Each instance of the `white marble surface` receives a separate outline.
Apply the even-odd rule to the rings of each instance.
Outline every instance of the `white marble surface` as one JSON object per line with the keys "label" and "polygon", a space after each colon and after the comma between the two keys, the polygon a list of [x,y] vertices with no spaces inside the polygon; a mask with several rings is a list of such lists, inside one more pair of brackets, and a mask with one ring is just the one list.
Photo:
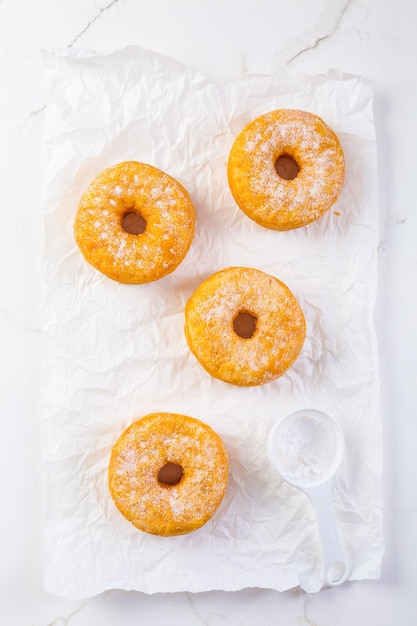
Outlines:
{"label": "white marble surface", "polygon": [[[415,111],[417,80],[413,64],[417,50],[415,34],[417,7],[412,0],[382,1],[361,0],[296,0],[291,4],[276,0],[241,1],[235,0],[155,0],[149,3],[138,0],[0,0],[0,184],[2,204],[1,254],[0,347],[1,352],[0,419],[1,516],[0,535],[0,623],[9,626],[45,626],[130,625],[165,621],[173,625],[272,625],[277,623],[316,626],[363,624],[368,626],[414,625],[417,619],[417,491],[415,487],[417,426],[415,380],[417,344],[413,326],[416,304],[415,290],[417,217],[413,166],[417,131]],[[200,70],[211,78],[224,79],[282,68],[317,74],[332,67],[371,78],[375,91],[375,116],[378,140],[380,205],[379,287],[375,321],[380,345],[381,389],[385,452],[384,480],[386,553],[380,581],[351,583],[310,595],[295,590],[284,593],[256,589],[233,593],[174,594],[149,596],[112,590],[88,601],[69,601],[46,594],[42,588],[42,527],[44,492],[40,391],[42,387],[41,258],[43,239],[41,206],[44,156],[43,134],[45,95],[40,48],[79,47],[101,51],[133,44],[147,46]]]}

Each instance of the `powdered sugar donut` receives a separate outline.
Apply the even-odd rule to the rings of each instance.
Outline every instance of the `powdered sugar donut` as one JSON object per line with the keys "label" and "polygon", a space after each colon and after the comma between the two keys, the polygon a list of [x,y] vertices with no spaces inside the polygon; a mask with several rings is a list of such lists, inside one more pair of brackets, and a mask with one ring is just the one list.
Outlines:
{"label": "powdered sugar donut", "polygon": [[231,191],[238,206],[254,221],[265,227],[278,230],[287,230],[302,227],[316,220],[326,213],[337,200],[344,182],[345,166],[342,147],[333,130],[317,115],[299,110],[280,109],[262,115],[248,124],[237,137],[231,149],[228,164],[228,178]]}
{"label": "powdered sugar donut", "polygon": [[287,286],[276,278],[257,269],[241,267],[230,267],[215,273],[201,284],[187,302],[185,310],[185,334],[189,347],[204,368],[213,376],[229,383],[242,386],[260,385],[278,378],[293,364],[302,348],[305,336],[305,322],[303,313],[296,299]]}
{"label": "powdered sugar donut", "polygon": [[110,493],[117,508],[134,526],[145,532],[163,536],[184,534],[200,528],[214,515],[224,496],[228,479],[228,458],[222,439],[206,424],[192,417],[169,413],[152,413],[134,422],[122,433],[114,445],[111,453],[108,476]]}
{"label": "powdered sugar donut", "polygon": [[196,215],[189,195],[179,182],[164,172],[150,165],[128,160],[103,171],[93,180],[80,201],[74,223],[75,240],[86,260],[105,275],[121,283],[146,283],[159,279],[175,270],[185,256],[193,239]]}

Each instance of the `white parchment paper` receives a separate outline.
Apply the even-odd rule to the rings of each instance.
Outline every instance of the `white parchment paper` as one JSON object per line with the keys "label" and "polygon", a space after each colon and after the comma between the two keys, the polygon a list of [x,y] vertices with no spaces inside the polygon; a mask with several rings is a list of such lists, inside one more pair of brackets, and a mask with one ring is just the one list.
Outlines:
{"label": "white parchment paper", "polygon": [[[327,411],[337,418],[346,436],[346,454],[334,485],[334,504],[341,534],[352,565],[351,580],[379,577],[383,546],[381,510],[381,429],[376,344],[372,320],[376,283],[377,206],[376,183],[376,148],[372,109],[372,88],[366,80],[332,71],[326,76],[256,75],[218,84],[170,59],[138,47],[109,54],[54,52],[44,54],[49,86],[47,104],[47,168],[45,222],[45,315],[46,345],[45,434],[47,482],[45,589],[72,598],[87,597],[111,588],[133,589],[145,592],[227,590],[258,586],[283,590],[299,585],[309,592],[321,589],[321,556],[313,511],[305,495],[283,482],[271,468],[266,455],[267,436],[275,419],[291,410],[307,406]],[[199,530],[183,537],[159,538],[139,532],[116,511],[107,489],[107,467],[111,446],[125,427],[146,413],[163,410],[187,414],[206,421],[223,437],[230,459],[230,482],[223,502],[212,520]],[[72,225],[79,198],[93,177],[107,166],[130,159],[151,163],[178,179],[191,194],[198,216],[195,238],[186,259],[172,275],[149,285],[121,285],[100,274],[85,262],[74,242]],[[238,388],[211,378],[188,350],[183,333],[185,302],[204,278],[229,265],[253,266],[276,276],[290,287],[302,306],[307,320],[307,339],[297,363],[282,378],[259,388]],[[281,107],[309,110],[321,116],[339,135],[346,157],[346,181],[338,202],[326,216],[310,226],[291,232],[270,231],[255,224],[238,209],[228,189],[226,165],[233,140],[247,122],[262,113]]]}

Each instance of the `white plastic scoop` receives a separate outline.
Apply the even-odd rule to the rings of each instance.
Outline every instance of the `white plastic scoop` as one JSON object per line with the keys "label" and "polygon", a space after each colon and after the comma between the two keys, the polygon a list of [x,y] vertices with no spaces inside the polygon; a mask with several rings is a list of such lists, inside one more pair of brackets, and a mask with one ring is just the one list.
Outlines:
{"label": "white plastic scoop", "polygon": [[268,442],[268,455],[273,466],[283,479],[305,493],[309,498],[315,510],[320,535],[324,566],[324,582],[331,586],[343,584],[349,576],[350,568],[340,541],[332,501],[332,488],[333,478],[341,462],[344,452],[344,436],[341,427],[333,418],[317,410],[306,409],[291,413],[277,423],[271,431]]}

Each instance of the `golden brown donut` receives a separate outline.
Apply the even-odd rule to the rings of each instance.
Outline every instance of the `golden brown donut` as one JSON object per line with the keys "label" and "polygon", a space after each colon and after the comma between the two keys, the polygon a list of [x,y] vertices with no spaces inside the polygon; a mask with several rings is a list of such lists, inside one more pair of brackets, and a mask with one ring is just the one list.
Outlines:
{"label": "golden brown donut", "polygon": [[175,270],[185,256],[193,239],[196,215],[189,195],[179,182],[164,172],[150,165],[133,161],[126,161],[104,170],[94,179],[80,200],[74,223],[75,240],[86,260],[93,266],[107,276],[122,283],[147,283],[163,277]]}
{"label": "golden brown donut", "polygon": [[183,415],[170,413],[154,413],[145,416],[131,424],[121,435],[113,446],[109,463],[108,478],[110,493],[117,508],[136,528],[148,533],[164,536],[186,534],[201,527],[212,517],[223,499],[228,479],[228,458],[222,439],[206,424],[197,419]]}
{"label": "golden brown donut", "polygon": [[292,365],[300,352],[305,338],[305,319],[300,306],[288,287],[276,278],[257,269],[242,267],[229,267],[214,274],[202,283],[187,302],[185,310],[185,335],[189,347],[204,368],[213,376],[229,383],[244,386],[261,385],[279,377]]}
{"label": "golden brown donut", "polygon": [[228,159],[228,177],[230,189],[237,204],[249,217],[259,224],[270,229],[287,230],[302,227],[318,219],[335,203],[343,186],[345,169],[343,150],[337,137],[331,128],[317,115],[299,110],[280,109],[262,115],[251,122],[243,129],[234,142]]}

